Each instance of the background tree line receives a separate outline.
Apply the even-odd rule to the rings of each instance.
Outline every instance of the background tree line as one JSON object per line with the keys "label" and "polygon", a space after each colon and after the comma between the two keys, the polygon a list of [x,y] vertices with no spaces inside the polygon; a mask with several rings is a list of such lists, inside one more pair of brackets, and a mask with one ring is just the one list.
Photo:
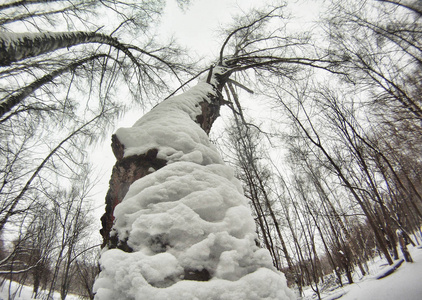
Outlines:
{"label": "background tree line", "polygon": [[419,245],[421,240],[421,136],[421,90],[420,85],[421,49],[421,18],[420,3],[416,1],[364,1],[352,5],[343,1],[331,1],[318,25],[319,41],[313,45],[330,60],[341,62],[332,68],[329,75],[314,69],[287,85],[275,76],[261,81],[261,92],[271,99],[273,113],[272,126],[262,126],[260,119],[246,121],[238,110],[230,124],[227,137],[230,147],[223,147],[236,167],[254,211],[259,235],[263,246],[269,249],[275,266],[284,271],[291,284],[300,288],[310,285],[319,297],[321,288],[353,282],[353,273],[363,276],[369,272],[367,261],[379,255],[391,264],[402,255],[408,260],[398,240],[403,237],[405,244]]}
{"label": "background tree line", "polygon": [[[391,264],[400,254],[396,232],[400,229],[409,243],[419,244],[422,207],[420,167],[421,139],[421,7],[418,1],[361,1],[353,6],[344,1],[324,1],[324,8],[314,32],[290,33],[286,23],[274,23],[253,27],[236,36],[231,47],[235,50],[236,64],[255,67],[238,75],[225,94],[234,116],[221,147],[236,166],[255,215],[261,245],[269,249],[276,267],[285,272],[291,285],[300,288],[310,284],[318,295],[326,274],[334,272],[339,284],[352,281],[355,268],[363,275],[369,271],[365,263],[375,255],[381,255]],[[0,5],[0,98],[0,161],[0,228],[3,243],[0,272],[6,278],[33,285],[36,296],[42,288],[49,296],[55,289],[65,298],[69,290],[92,297],[92,284],[97,271],[95,243],[86,237],[95,231],[89,223],[90,191],[95,182],[91,174],[86,145],[98,140],[132,102],[147,103],[151,97],[159,99],[170,92],[169,82],[182,82],[205,67],[187,60],[182,51],[171,41],[167,44],[154,40],[154,26],[163,9],[164,1],[138,1],[10,1]],[[267,98],[274,112],[272,124],[254,124],[242,100],[251,89]],[[116,94],[122,92],[132,96],[127,102]],[[278,67],[271,62],[291,62],[287,67]],[[72,286],[72,278],[81,279],[79,286]],[[284,155],[281,168],[275,156]],[[107,23],[99,14],[108,16]]]}

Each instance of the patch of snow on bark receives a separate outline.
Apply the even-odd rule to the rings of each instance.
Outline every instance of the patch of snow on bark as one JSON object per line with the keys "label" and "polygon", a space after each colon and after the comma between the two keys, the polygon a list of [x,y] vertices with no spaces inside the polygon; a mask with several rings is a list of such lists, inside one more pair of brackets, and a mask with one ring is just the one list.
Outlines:
{"label": "patch of snow on bark", "polygon": [[193,120],[202,113],[201,109],[200,102],[207,101],[208,95],[215,93],[211,85],[202,82],[181,95],[170,98],[164,101],[155,107],[140,119],[130,128],[121,128],[117,130],[116,134],[119,140],[125,147],[124,157],[139,154],[144,154],[149,150],[154,148],[159,150],[157,157],[168,161],[169,163],[177,161],[189,161],[204,165],[215,163],[222,163],[220,156],[209,140],[207,134]]}

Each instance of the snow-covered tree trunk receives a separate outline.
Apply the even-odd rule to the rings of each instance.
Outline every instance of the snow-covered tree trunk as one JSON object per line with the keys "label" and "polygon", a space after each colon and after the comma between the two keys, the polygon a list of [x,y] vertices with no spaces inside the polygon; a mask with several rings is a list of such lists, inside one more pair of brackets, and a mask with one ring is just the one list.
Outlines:
{"label": "snow-covered tree trunk", "polygon": [[269,253],[256,245],[255,224],[240,184],[230,167],[226,166],[218,153],[209,140],[207,133],[218,114],[221,101],[220,93],[224,79],[224,70],[214,70],[213,79],[200,83],[181,95],[166,100],[154,108],[131,127],[118,129],[113,140],[115,153],[118,160],[114,168],[107,200],[107,209],[103,218],[105,247],[100,260],[102,270],[94,286],[97,300],[114,299],[277,299],[294,299],[293,293],[288,289],[284,275],[274,270]]}
{"label": "snow-covered tree trunk", "polygon": [[2,32],[0,35],[0,66],[7,66],[14,62],[44,54],[53,51],[64,48],[68,48],[77,45],[89,43],[94,43],[107,44],[121,50],[125,47],[119,43],[117,39],[104,34],[93,32],[79,32],[56,32],[34,33],[12,33]]}

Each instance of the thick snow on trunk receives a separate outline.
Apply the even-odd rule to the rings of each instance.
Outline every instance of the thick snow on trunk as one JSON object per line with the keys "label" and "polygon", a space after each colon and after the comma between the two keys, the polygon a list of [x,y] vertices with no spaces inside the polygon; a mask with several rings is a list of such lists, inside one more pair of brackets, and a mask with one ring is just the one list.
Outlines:
{"label": "thick snow on trunk", "polygon": [[157,157],[166,160],[167,164],[158,170],[150,169],[150,173],[134,182],[123,200],[114,210],[115,221],[111,235],[117,236],[119,240],[127,245],[131,252],[125,252],[119,249],[105,249],[100,260],[102,270],[94,286],[97,300],[132,299],[164,300],[209,299],[294,299],[294,295],[287,287],[284,275],[274,270],[268,251],[256,246],[255,224],[239,181],[234,177],[233,170],[225,165],[204,131],[195,121],[197,116],[202,114],[201,104],[215,94],[212,86],[206,83],[201,83],[184,94],[164,101],[135,123],[133,127],[120,129],[115,133],[124,147],[124,156],[145,154],[152,149],[158,149]]}

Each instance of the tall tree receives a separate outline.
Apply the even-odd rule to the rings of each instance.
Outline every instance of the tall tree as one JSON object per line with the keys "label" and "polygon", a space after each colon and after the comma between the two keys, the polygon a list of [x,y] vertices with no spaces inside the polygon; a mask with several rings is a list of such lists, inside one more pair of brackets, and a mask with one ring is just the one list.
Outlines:
{"label": "tall tree", "polygon": [[113,137],[112,149],[117,159],[110,182],[110,189],[106,198],[106,212],[102,219],[104,244],[106,248],[100,259],[102,270],[95,286],[97,299],[129,299],[135,297],[147,299],[183,299],[188,295],[193,298],[287,299],[293,297],[281,275],[274,272],[269,254],[255,245],[255,226],[249,210],[231,170],[223,164],[222,160],[210,143],[207,135],[219,114],[220,106],[228,102],[223,99],[224,86],[233,82],[234,74],[263,76],[285,74],[292,78],[302,65],[329,69],[332,63],[315,55],[304,58],[298,52],[298,45],[306,46],[306,41],[289,37],[281,30],[265,29],[273,21],[279,20],[281,8],[277,7],[269,12],[256,11],[240,19],[238,24],[228,32],[215,65],[210,68],[202,81],[185,93],[165,100],[136,122],[132,128],[120,128]]}
{"label": "tall tree", "polygon": [[[65,170],[58,170],[58,162],[62,161],[65,169],[82,158],[70,153],[80,152],[78,143],[87,143],[94,138],[93,132],[105,126],[118,115],[126,103],[111,100],[110,96],[121,82],[125,82],[128,90],[140,101],[145,95],[166,87],[161,79],[167,73],[175,74],[190,66],[178,64],[178,48],[171,45],[155,45],[148,31],[149,24],[153,24],[161,12],[164,3],[159,1],[130,1],[118,1],[14,1],[0,5],[1,47],[0,93],[1,179],[1,196],[2,218],[0,222],[0,230],[21,208],[18,204],[26,199],[32,187],[43,175],[49,164],[55,164],[54,170],[59,174]],[[119,41],[125,33],[141,33],[138,41],[129,45]],[[114,21],[106,25],[98,22],[98,12],[108,15]],[[63,142],[55,142],[55,136],[69,135]],[[61,134],[51,135],[52,125]],[[84,136],[86,141],[74,142]],[[42,153],[47,153],[44,160]]]}
{"label": "tall tree", "polygon": [[315,153],[324,161],[324,165],[338,177],[359,205],[366,217],[376,237],[378,243],[389,264],[393,263],[390,255],[388,251],[385,238],[379,228],[371,207],[370,203],[367,199],[356,186],[354,181],[354,177],[350,176],[348,167],[349,163],[346,163],[342,158],[338,159],[337,156],[339,152],[335,145],[331,145],[329,140],[324,139],[318,127],[323,128],[320,123],[317,128],[317,123],[311,117],[310,110],[312,109],[305,106],[303,97],[308,97],[307,91],[302,91],[296,94],[290,93],[296,103],[292,106],[285,102],[281,96],[279,90],[275,87],[275,92],[281,104],[286,110],[293,122],[296,129],[299,134],[298,137],[308,142],[307,146],[311,152]]}

